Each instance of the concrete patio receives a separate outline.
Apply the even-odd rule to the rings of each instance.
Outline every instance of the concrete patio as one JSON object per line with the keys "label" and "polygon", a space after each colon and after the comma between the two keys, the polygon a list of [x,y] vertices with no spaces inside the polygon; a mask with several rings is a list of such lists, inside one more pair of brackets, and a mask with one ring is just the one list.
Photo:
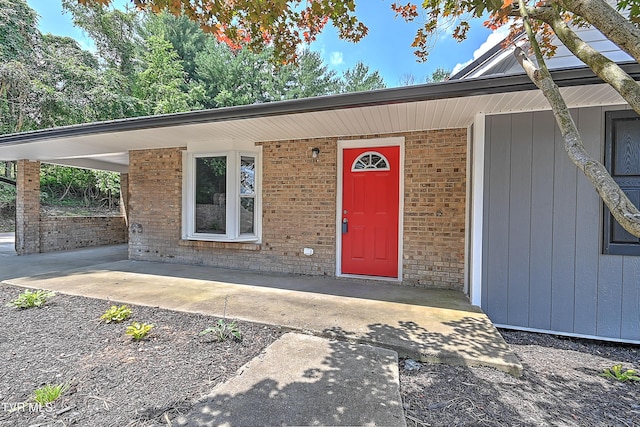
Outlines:
{"label": "concrete patio", "polygon": [[286,275],[274,275],[200,266],[131,261],[127,260],[126,245],[17,257],[3,252],[0,261],[0,278],[4,283],[29,288],[50,289],[61,293],[204,314],[272,325],[325,337],[331,337],[373,345],[397,351],[400,357],[410,357],[420,361],[472,366],[489,366],[516,375],[520,374],[522,367],[489,319],[479,308],[471,305],[463,293],[446,290],[430,290],[354,280]]}

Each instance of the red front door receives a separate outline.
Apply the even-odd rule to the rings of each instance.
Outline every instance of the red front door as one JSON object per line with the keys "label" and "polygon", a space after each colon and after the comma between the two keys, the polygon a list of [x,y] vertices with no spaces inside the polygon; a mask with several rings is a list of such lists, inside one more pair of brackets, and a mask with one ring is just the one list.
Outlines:
{"label": "red front door", "polygon": [[341,271],[346,274],[392,277],[398,277],[399,165],[400,150],[398,146],[385,147],[344,149],[343,154],[342,250]]}

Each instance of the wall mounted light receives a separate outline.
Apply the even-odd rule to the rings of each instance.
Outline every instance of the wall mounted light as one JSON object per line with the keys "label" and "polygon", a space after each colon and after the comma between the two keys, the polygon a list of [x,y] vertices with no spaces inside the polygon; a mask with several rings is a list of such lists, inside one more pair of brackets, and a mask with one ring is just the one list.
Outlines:
{"label": "wall mounted light", "polygon": [[318,148],[313,148],[312,151],[312,157],[313,159],[317,159],[319,155],[320,151],[320,149]]}

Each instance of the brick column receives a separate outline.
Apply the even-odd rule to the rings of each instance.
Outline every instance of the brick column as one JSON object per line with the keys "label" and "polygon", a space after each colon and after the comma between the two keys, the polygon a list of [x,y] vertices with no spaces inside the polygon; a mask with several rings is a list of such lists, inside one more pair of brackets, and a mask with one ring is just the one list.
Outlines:
{"label": "brick column", "polygon": [[126,173],[120,173],[120,210],[121,214],[125,219],[125,223],[128,228],[128,207],[129,195],[128,174]]}
{"label": "brick column", "polygon": [[15,248],[18,255],[23,255],[36,253],[40,252],[40,161],[19,160],[17,163],[17,173],[16,222],[16,233]]}

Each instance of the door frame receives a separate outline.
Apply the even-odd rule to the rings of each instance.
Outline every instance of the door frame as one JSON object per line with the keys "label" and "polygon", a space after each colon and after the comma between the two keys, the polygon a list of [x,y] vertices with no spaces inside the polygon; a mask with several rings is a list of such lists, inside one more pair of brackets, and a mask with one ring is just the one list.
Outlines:
{"label": "door frame", "polygon": [[[402,281],[403,273],[402,269],[403,249],[403,231],[404,193],[404,179],[405,137],[388,137],[384,138],[359,139],[349,140],[338,140],[337,147],[337,169],[336,212],[336,277],[348,277],[372,279],[376,280],[397,282]],[[376,147],[382,147],[384,146],[395,146],[399,147],[399,192],[398,215],[398,277],[394,278],[390,277],[371,276],[348,274],[343,274],[341,262],[342,258],[342,221],[343,181],[343,159],[344,149],[359,148],[370,148],[374,151]]]}

